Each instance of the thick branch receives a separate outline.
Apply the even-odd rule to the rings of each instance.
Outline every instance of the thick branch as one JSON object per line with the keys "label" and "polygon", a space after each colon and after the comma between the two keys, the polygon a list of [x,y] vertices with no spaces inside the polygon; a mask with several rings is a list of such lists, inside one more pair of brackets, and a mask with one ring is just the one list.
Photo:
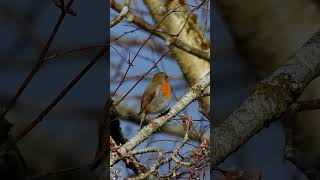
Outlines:
{"label": "thick branch", "polygon": [[[111,28],[117,24],[120,23],[121,20],[128,14],[129,10],[129,8],[131,0],[125,0],[124,4],[120,11],[120,14],[113,19],[110,24],[110,28]],[[116,1],[111,1],[114,2]]]}
{"label": "thick branch", "polygon": [[[158,130],[166,123],[171,119],[174,117],[202,94],[205,89],[209,86],[210,80],[210,73],[207,73],[200,82],[199,82],[192,87],[170,110],[167,114],[161,117],[156,119],[151,123],[143,128],[143,129],[139,131],[139,133],[126,143],[121,147],[123,147],[127,150],[130,151],[140,144]],[[116,162],[120,160],[120,157],[114,154],[112,154],[110,160],[110,166],[113,166]]]}
{"label": "thick branch", "polygon": [[[137,124],[138,126],[140,122],[140,119],[136,112],[135,111],[134,112],[132,107],[128,107],[127,105],[121,105],[117,107],[117,109],[118,111],[124,119]],[[161,128],[160,132],[180,137],[184,137],[185,131],[184,127],[182,125],[178,124],[174,124],[168,123],[161,127]],[[200,138],[192,129],[191,132],[189,136],[192,140],[199,140]],[[210,141],[210,136],[209,131],[207,131],[200,137],[203,139]]]}
{"label": "thick branch", "polygon": [[[191,8],[183,3],[184,1],[173,0],[173,1],[145,0],[143,0],[153,18],[154,22],[158,23],[161,22],[160,27],[161,31],[170,34],[179,34],[177,38],[182,42],[188,44],[193,47],[196,48],[209,51],[210,49],[209,41],[208,40],[203,33],[197,20],[197,16],[193,13],[210,1],[205,0],[200,3],[197,7]],[[186,52],[178,48],[174,48],[171,53],[176,60],[184,76],[190,87],[201,80],[210,70],[210,62]],[[210,97],[204,97],[199,99],[200,105],[204,110],[207,114],[210,110]],[[210,92],[210,88],[206,89],[206,93]],[[162,18],[167,17],[164,19]]]}
{"label": "thick branch", "polygon": [[[155,31],[153,26],[141,18],[128,11],[126,15],[126,17],[129,21],[133,23],[139,27],[157,36],[162,39],[166,42],[166,44],[170,45],[174,42],[174,46],[189,53],[194,55],[207,61],[210,61],[210,51],[208,50],[203,50],[199,48],[194,47],[185,42],[181,41],[177,43],[174,35],[172,35],[158,31]],[[115,1],[111,1],[111,7],[118,12],[122,12],[122,10],[124,7],[119,4]]]}
{"label": "thick branch", "polygon": [[260,82],[255,88],[251,94],[238,109],[237,109],[219,126],[213,129],[211,135],[213,139],[211,142],[212,162],[215,166],[222,162],[229,154],[235,151],[251,137],[264,127],[265,124],[280,117],[299,96],[314,77],[318,75],[320,71],[320,30],[302,47],[297,51],[295,55],[290,58],[288,62],[277,70],[269,77]]}

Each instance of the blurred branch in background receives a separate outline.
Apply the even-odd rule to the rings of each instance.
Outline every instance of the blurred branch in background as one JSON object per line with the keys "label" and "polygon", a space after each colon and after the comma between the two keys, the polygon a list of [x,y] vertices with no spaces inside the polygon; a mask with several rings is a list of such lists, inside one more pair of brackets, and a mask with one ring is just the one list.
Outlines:
{"label": "blurred branch in background", "polygon": [[9,111],[12,108],[16,101],[30,82],[34,76],[38,71],[39,70],[48,51],[52,43],[54,38],[58,31],[66,15],[68,10],[71,6],[73,2],[73,0],[70,0],[66,6],[60,7],[61,11],[61,12],[57,21],[53,28],[52,32],[51,33],[39,56],[39,57],[34,65],[32,69],[26,77],[24,81],[23,81],[21,85],[16,92],[16,93],[12,99],[10,101],[5,107],[5,109],[0,115],[0,119],[3,119],[4,117]]}
{"label": "blurred branch in background", "polygon": [[[217,38],[220,39],[219,46],[223,48],[228,45],[230,47],[235,46],[233,55],[228,55],[220,56],[222,67],[219,72],[224,71],[224,81],[217,86],[224,86],[224,94],[222,98],[226,103],[219,103],[218,108],[224,104],[229,104],[229,108],[223,108],[227,115],[234,110],[241,103],[234,100],[235,96],[243,98],[248,96],[249,93],[247,89],[241,95],[241,89],[246,89],[252,86],[256,82],[249,82],[269,76],[272,72],[288,61],[320,28],[320,10],[319,1],[315,0],[310,1],[290,0],[276,1],[278,0],[243,1],[231,0],[227,1],[221,0],[216,0],[216,16],[221,18],[220,23],[215,26]],[[300,175],[296,178],[305,180],[307,177],[301,173],[309,172],[309,179],[311,174],[320,174],[319,164],[320,154],[320,128],[319,116],[320,110],[313,110],[311,111],[304,111],[295,113],[290,117],[291,127],[287,127],[287,123],[279,122],[260,133],[247,143],[241,150],[247,157],[243,158],[249,163],[242,168],[261,166],[264,170],[265,178],[270,179],[278,178],[285,179],[291,179],[292,175]],[[283,144],[290,141],[283,136],[284,133],[289,136],[285,130],[290,129],[294,127],[291,131],[294,132],[291,140],[294,145],[295,155],[299,155],[302,163],[308,170],[301,171],[290,163],[277,162],[284,156]],[[320,97],[319,89],[320,87],[319,78],[315,78],[308,85],[297,101],[309,101]],[[263,150],[267,152],[272,152],[265,157],[267,159],[275,158],[270,163],[266,163],[252,152]],[[232,63],[232,61],[245,66],[234,68],[225,63],[225,61]],[[234,75],[235,69],[240,70],[241,74],[228,79],[231,74]],[[277,169],[278,172],[267,170],[270,168]],[[236,91],[225,89],[232,86]],[[279,172],[283,173],[281,177],[275,176]],[[272,139],[269,144],[265,139]],[[248,71],[252,71],[249,75],[245,75]],[[250,158],[257,159],[250,162]],[[236,78],[242,75],[242,79]],[[237,92],[237,95],[233,95],[233,92]]]}
{"label": "blurred branch in background", "polygon": [[[0,5],[1,31],[3,41],[0,45],[1,51],[1,95],[1,122],[8,120],[13,127],[7,130],[8,138],[1,140],[1,146],[9,151],[1,150],[1,163],[9,167],[15,167],[11,169],[2,168],[0,174],[1,178],[11,178],[6,175],[17,175],[15,179],[23,179],[27,176],[36,176],[40,173],[41,177],[64,179],[69,179],[73,176],[77,179],[91,179],[96,177],[95,173],[81,170],[86,167],[78,164],[87,164],[92,157],[95,135],[87,132],[96,132],[95,123],[101,116],[101,103],[105,95],[106,81],[104,77],[105,68],[101,62],[95,71],[87,73],[91,66],[97,62],[107,49],[106,44],[96,43],[105,41],[105,30],[102,24],[106,22],[102,14],[106,10],[98,2],[80,3],[75,6],[81,13],[77,15],[71,7],[73,0],[67,1],[62,0],[48,1],[33,0],[29,2],[2,1]],[[35,129],[32,128],[43,120],[62,98],[65,102],[47,118],[55,120],[47,122]],[[89,64],[68,85],[64,81],[75,75],[84,62]],[[89,63],[87,57],[97,53],[97,49],[103,49],[102,55],[98,56]],[[56,89],[64,89],[48,106],[48,99],[57,94]],[[33,122],[29,121],[37,110],[43,110]],[[25,136],[31,130],[33,131],[21,142],[15,147],[15,143]],[[91,84],[87,79],[94,79],[95,83],[103,79],[103,83]],[[72,89],[77,89],[66,98],[65,95]],[[75,18],[65,18],[67,14],[78,16]],[[20,77],[24,77],[24,81],[19,85]],[[33,69],[25,76],[28,67]],[[82,168],[63,168],[69,166],[74,166]],[[72,88],[76,84],[83,88]],[[49,53],[52,46],[56,50]],[[54,28],[51,24],[56,21]],[[96,11],[90,11],[92,7]],[[82,79],[82,83],[77,82]]]}
{"label": "blurred branch in background", "polygon": [[298,98],[306,87],[320,72],[320,31],[315,33],[311,39],[290,58],[288,62],[275,71],[272,75],[258,83],[249,97],[243,102],[241,106],[234,111],[231,115],[218,126],[213,129],[211,136],[215,137],[210,146],[212,153],[212,163],[216,166],[222,162],[226,157],[236,150],[251,137],[263,128],[267,126],[272,121],[280,118]]}
{"label": "blurred branch in background", "polygon": [[[256,85],[254,89],[246,100],[218,126],[214,128],[211,135],[214,139],[211,144],[212,158],[212,163],[217,166],[219,164],[229,155],[236,150],[264,127],[268,127],[268,125],[271,121],[279,119],[283,114],[289,110],[291,105],[296,101],[310,83],[315,78],[319,75],[320,65],[319,59],[320,55],[319,43],[320,41],[320,32],[318,31],[300,48],[295,53],[291,55],[286,63],[275,71],[267,78],[266,78]],[[298,168],[303,165],[306,171],[302,171],[311,179],[318,179],[318,170],[316,170],[316,165],[310,169],[309,164],[304,164],[308,161],[303,161],[304,163],[296,164]],[[301,153],[300,155],[294,158],[302,158]],[[257,62],[261,62],[258,58]]]}

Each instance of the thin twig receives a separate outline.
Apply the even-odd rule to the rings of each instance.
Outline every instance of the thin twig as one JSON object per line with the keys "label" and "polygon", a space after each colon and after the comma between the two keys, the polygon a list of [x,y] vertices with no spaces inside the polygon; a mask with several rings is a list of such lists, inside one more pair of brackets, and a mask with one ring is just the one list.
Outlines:
{"label": "thin twig", "polygon": [[[202,79],[202,80],[194,85],[170,110],[167,114],[152,121],[155,123],[151,123],[139,131],[137,135],[136,135],[129,141],[123,145],[123,147],[130,151],[141,143],[148,138],[148,137],[159,129],[171,119],[175,116],[191,103],[199,96],[200,96],[209,85],[210,79],[210,73],[207,73]],[[111,166],[117,162],[118,162],[120,157],[112,155],[110,158],[110,166]]]}
{"label": "thin twig", "polygon": [[[61,10],[60,16],[59,17],[50,35],[48,40],[44,46],[37,61],[30,72],[24,80],[21,85],[16,92],[14,96],[10,101],[3,112],[1,112],[0,119],[0,120],[4,118],[4,117],[10,110],[13,107],[17,100],[28,85],[40,68],[45,57],[62,23],[66,15],[65,11]],[[69,9],[74,1],[75,0],[70,0],[66,6],[66,9]]]}
{"label": "thin twig", "polygon": [[[193,47],[188,44],[181,41],[182,42],[177,43],[175,37],[178,37],[175,35],[171,35],[164,32],[157,31],[154,27],[147,22],[145,21],[141,18],[135,15],[129,11],[126,17],[128,21],[132,22],[143,29],[157,36],[165,41],[167,45],[169,45],[173,44],[178,48],[198,57],[208,61],[210,61],[210,51],[207,51]],[[122,6],[114,1],[114,2],[111,3],[111,8],[119,12],[122,10]],[[200,5],[193,9],[194,10],[203,5],[205,1],[200,4]],[[171,11],[175,13],[175,10]]]}
{"label": "thin twig", "polygon": [[144,77],[148,75],[157,65],[172,49],[175,46],[171,46],[167,51],[168,52],[164,52],[166,53],[162,55],[159,59],[147,72],[142,75],[139,79],[133,86],[134,87],[131,87],[127,93],[116,103],[115,104],[114,106],[116,107],[124,98],[128,96],[128,95],[140,82],[141,81],[142,81]]}
{"label": "thin twig", "polygon": [[105,52],[109,50],[106,45],[87,65],[83,68],[83,69],[58,95],[34,120],[11,140],[8,140],[2,147],[3,149],[8,150],[20,140],[38,124],[42,121],[47,114],[53,109],[68,92],[76,85],[79,81],[91,68],[105,53]]}
{"label": "thin twig", "polygon": [[[113,94],[113,96],[115,95],[117,91],[120,87],[124,81],[129,71],[129,70],[133,65],[133,63],[136,58],[143,47],[152,36],[153,34],[152,32],[147,39],[141,46],[137,52],[131,62],[129,59],[128,66],[128,67],[121,81],[116,89]],[[155,66],[164,56],[162,56],[157,62],[147,73],[142,76],[139,80],[126,94],[126,95],[121,98],[115,105],[116,106],[125,98],[140,81],[152,70]],[[198,6],[191,10],[188,14],[185,22],[180,30],[175,36],[178,37],[184,28],[185,25],[190,16],[195,10],[200,8],[201,6],[205,4],[206,1],[204,1]],[[168,13],[156,24],[154,28],[152,28],[152,31],[155,31],[166,18],[177,9],[182,6],[179,6],[177,7]],[[173,46],[176,44],[178,44],[182,41],[177,39],[179,38],[174,38],[172,43],[170,43],[171,48],[168,50],[171,50]],[[165,54],[165,55],[170,52],[168,51],[167,51]]]}
{"label": "thin twig", "polygon": [[43,63],[46,63],[54,58],[61,56],[67,55],[75,52],[79,52],[91,49],[100,48],[104,47],[106,45],[95,45],[91,46],[83,47],[80,48],[72,49],[65,51],[57,52],[49,56],[47,56],[43,59]]}
{"label": "thin twig", "polygon": [[[128,62],[128,66],[122,79],[121,80],[121,81],[114,92],[112,96],[114,96],[119,88],[120,88],[124,81],[131,67],[132,67],[135,60],[142,49],[151,38],[153,35],[151,32],[150,35],[148,37],[142,44],[135,55],[131,61],[129,58]],[[171,12],[169,13],[163,17],[163,19],[157,23],[155,27],[154,26],[153,30],[156,30],[165,19],[169,16]],[[121,100],[117,102],[115,106],[116,106],[127,96],[124,96]],[[164,57],[162,56],[160,59],[161,59]],[[128,93],[132,90],[130,90],[127,94],[130,94]],[[174,40],[177,41],[177,39]],[[169,52],[165,53],[166,54]],[[170,49],[172,49],[171,47]]]}

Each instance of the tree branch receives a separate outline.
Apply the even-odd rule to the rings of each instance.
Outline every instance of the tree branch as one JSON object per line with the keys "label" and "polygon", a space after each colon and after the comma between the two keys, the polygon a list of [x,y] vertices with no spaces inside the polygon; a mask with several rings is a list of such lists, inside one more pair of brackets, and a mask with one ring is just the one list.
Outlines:
{"label": "tree branch", "polygon": [[[166,123],[180,112],[198,97],[202,94],[205,89],[209,86],[210,80],[210,73],[207,73],[203,78],[201,81],[196,84],[174,105],[167,114],[161,117],[156,119],[151,123],[143,128],[143,129],[139,131],[139,133],[121,147],[125,148],[128,152],[132,150],[158,130]],[[112,154],[110,158],[110,166],[112,166],[122,158],[115,154]]]}
{"label": "tree branch", "polygon": [[[178,42],[176,40],[174,35],[171,35],[167,33],[158,31],[155,31],[153,26],[148,23],[141,18],[128,11],[127,15],[126,16],[127,20],[133,23],[139,27],[151,33],[164,40],[168,46],[169,45],[174,44],[174,46],[191,54],[203,59],[207,61],[210,61],[210,51],[208,50],[204,50],[197,48],[194,47],[182,41]],[[124,7],[114,1],[111,2],[111,7],[118,12],[121,12]]]}
{"label": "tree branch", "polygon": [[[139,117],[135,111],[133,111],[132,107],[127,107],[129,106],[122,104],[124,105],[119,105],[117,108],[117,110],[122,118],[127,121],[136,123],[138,126],[140,122],[140,118]],[[185,130],[181,124],[174,124],[168,123],[161,127],[160,132],[180,137],[184,137],[185,131]],[[199,140],[200,138],[204,139],[208,141],[210,141],[210,136],[209,131],[207,131],[200,137],[198,135],[194,130],[191,130],[189,137],[193,140]],[[149,122],[145,122],[146,124]]]}
{"label": "tree branch", "polygon": [[[110,28],[111,28],[117,24],[120,23],[121,20],[128,14],[129,10],[129,8],[131,0],[125,0],[124,4],[120,11],[120,14],[113,19],[110,23]],[[113,0],[112,1],[111,5],[113,3],[115,3],[115,1]]]}
{"label": "tree branch", "polygon": [[295,55],[290,58],[287,63],[282,66],[271,75],[257,84],[250,96],[245,100],[241,106],[237,109],[221,124],[212,130],[211,135],[214,139],[211,142],[212,165],[216,166],[220,163],[230,154],[235,151],[251,137],[273,120],[275,120],[279,118],[299,96],[314,77],[320,74],[320,30],[302,47],[297,51]]}

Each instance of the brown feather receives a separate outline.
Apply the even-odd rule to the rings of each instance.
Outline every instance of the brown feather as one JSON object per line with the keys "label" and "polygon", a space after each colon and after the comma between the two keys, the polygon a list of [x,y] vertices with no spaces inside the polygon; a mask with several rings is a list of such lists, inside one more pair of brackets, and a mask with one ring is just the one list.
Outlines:
{"label": "brown feather", "polygon": [[[141,105],[139,114],[140,114],[146,110],[147,106],[152,100],[156,94],[157,89],[161,83],[165,80],[166,80],[167,76],[166,73],[162,72],[158,72],[160,73],[155,74],[153,78],[151,83],[149,85],[145,90],[143,95],[141,99]],[[147,114],[150,112],[144,112]],[[165,90],[168,91],[168,89]]]}
{"label": "brown feather", "polygon": [[[149,86],[145,92],[142,97],[141,103],[140,114],[144,111],[147,105],[151,102],[154,97],[156,93],[156,89],[154,87],[150,86]],[[146,92],[150,92],[151,93],[146,93]]]}

